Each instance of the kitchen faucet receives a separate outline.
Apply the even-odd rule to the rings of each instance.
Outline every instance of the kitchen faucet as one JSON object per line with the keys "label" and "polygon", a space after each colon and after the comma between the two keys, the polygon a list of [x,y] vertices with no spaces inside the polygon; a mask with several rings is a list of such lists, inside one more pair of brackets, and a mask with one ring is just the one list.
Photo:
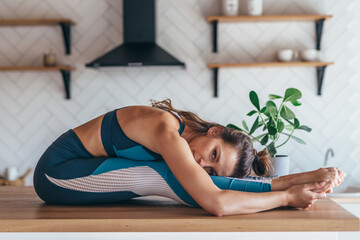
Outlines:
{"label": "kitchen faucet", "polygon": [[326,152],[324,163],[324,166],[327,166],[328,161],[328,157],[330,153],[332,158],[333,156],[334,158],[334,152],[332,148],[329,148]]}

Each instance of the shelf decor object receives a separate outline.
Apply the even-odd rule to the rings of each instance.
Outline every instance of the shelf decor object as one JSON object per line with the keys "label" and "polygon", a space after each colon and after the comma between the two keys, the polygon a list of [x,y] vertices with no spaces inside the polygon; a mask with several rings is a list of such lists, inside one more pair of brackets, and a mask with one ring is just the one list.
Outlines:
{"label": "shelf decor object", "polygon": [[60,71],[62,75],[63,79],[65,92],[66,96],[66,99],[70,99],[70,72],[74,70],[75,70],[75,68],[70,66],[54,66],[50,67],[40,66],[5,66],[7,67],[1,66],[0,71]]}
{"label": "shelf decor object", "polygon": [[217,33],[218,23],[225,22],[229,23],[230,22],[265,22],[294,21],[315,21],[316,45],[316,49],[320,51],[320,46],[321,38],[322,34],[323,24],[326,19],[332,18],[332,15],[275,15],[253,16],[246,16],[243,15],[239,16],[208,16],[207,21],[212,24],[213,28],[213,52],[217,52]]}
{"label": "shelf decor object", "polygon": [[297,67],[295,66],[302,67],[316,67],[317,69],[317,81],[318,87],[317,91],[318,95],[321,95],[321,91],[323,82],[324,73],[326,66],[334,64],[333,62],[256,62],[252,63],[220,63],[208,64],[208,68],[212,69],[214,74],[214,97],[218,97],[218,69],[221,68],[236,68],[259,67]]}
{"label": "shelf decor object", "polygon": [[11,20],[0,20],[0,26],[21,26],[52,25],[60,25],[62,31],[65,47],[65,51],[66,55],[71,54],[71,25],[75,25],[75,24],[72,20],[68,19],[15,19]]}

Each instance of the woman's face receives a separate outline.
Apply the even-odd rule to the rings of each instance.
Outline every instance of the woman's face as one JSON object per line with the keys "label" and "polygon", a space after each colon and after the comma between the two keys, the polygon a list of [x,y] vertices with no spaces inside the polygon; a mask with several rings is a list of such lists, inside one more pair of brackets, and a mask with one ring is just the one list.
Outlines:
{"label": "woman's face", "polygon": [[188,143],[192,152],[196,162],[207,171],[210,175],[227,176],[231,176],[234,171],[236,164],[238,160],[238,153],[234,147],[229,144],[225,143],[221,138],[214,136],[209,135],[197,137]]}

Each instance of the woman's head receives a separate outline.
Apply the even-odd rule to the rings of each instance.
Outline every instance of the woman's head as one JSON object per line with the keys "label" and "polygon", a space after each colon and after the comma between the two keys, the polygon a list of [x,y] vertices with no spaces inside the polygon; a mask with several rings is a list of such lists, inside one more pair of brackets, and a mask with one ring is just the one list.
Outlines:
{"label": "woman's head", "polygon": [[214,123],[205,121],[192,112],[178,110],[173,108],[170,98],[159,102],[152,101],[152,106],[169,111],[170,110],[180,114],[184,120],[185,126],[189,127],[192,131],[196,133],[196,137],[188,141],[191,150],[195,159],[209,174],[233,177],[241,178],[249,175],[252,169],[257,176],[266,176],[269,172],[271,168],[271,159],[267,151],[262,151],[258,153],[254,150],[251,138],[243,132]]}

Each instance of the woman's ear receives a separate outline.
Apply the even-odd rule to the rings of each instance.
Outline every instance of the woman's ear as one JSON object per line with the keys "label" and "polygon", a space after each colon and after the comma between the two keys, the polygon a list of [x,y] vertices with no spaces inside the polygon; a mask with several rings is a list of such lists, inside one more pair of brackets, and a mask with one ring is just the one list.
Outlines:
{"label": "woman's ear", "polygon": [[209,136],[216,137],[220,135],[224,130],[224,127],[220,126],[214,126],[210,128],[207,133]]}

